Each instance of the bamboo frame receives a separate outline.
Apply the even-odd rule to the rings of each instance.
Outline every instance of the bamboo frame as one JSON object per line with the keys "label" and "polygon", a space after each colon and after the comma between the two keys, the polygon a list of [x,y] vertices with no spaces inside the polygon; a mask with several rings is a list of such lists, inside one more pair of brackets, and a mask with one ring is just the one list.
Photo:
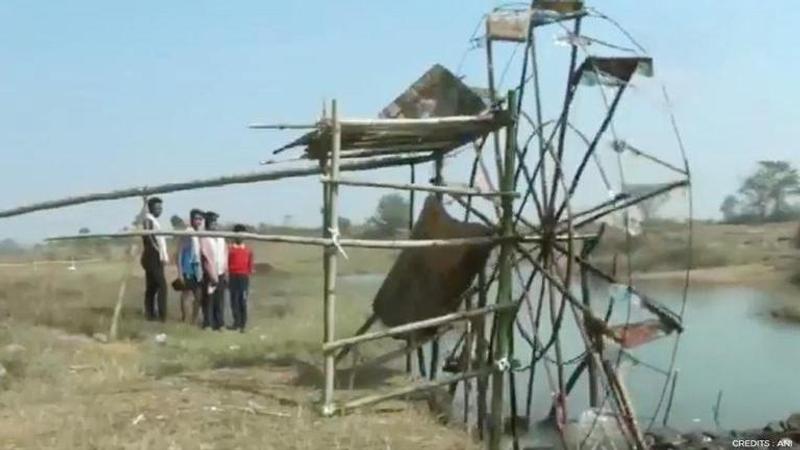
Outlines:
{"label": "bamboo frame", "polygon": [[[498,449],[503,426],[503,371],[496,369],[513,357],[513,323],[519,303],[512,298],[512,272],[515,249],[524,254],[549,283],[551,304],[555,289],[561,292],[563,305],[569,303],[590,353],[586,361],[590,373],[603,372],[619,409],[630,422],[623,429],[643,446],[626,391],[611,367],[598,360],[603,340],[586,333],[607,332],[605,322],[593,317],[587,282],[588,276],[599,271],[586,260],[589,254],[574,255],[571,246],[566,250],[553,241],[569,241],[596,237],[573,235],[573,230],[661,192],[649,193],[634,199],[620,198],[572,216],[567,221],[559,221],[601,139],[627,86],[621,85],[594,139],[590,142],[577,171],[560,205],[556,205],[557,192],[570,109],[578,85],[575,72],[577,45],[572,46],[568,81],[561,114],[546,144],[544,139],[535,42],[531,24],[527,41],[533,63],[540,161],[532,175],[524,161],[527,145],[522,152],[517,146],[517,128],[528,68],[526,50],[518,97],[513,90],[505,99],[506,110],[501,109],[495,90],[492,39],[487,33],[486,45],[491,110],[490,114],[416,119],[346,119],[339,117],[336,100],[332,101],[332,115],[312,124],[251,124],[254,129],[311,130],[316,144],[330,137],[330,149],[324,141],[315,155],[320,165],[134,188],[67,198],[0,211],[0,218],[87,203],[213,187],[321,174],[324,209],[322,237],[310,237],[248,233],[148,231],[56,237],[48,240],[114,238],[161,235],[223,237],[324,247],[324,339],[322,344],[324,361],[323,415],[330,415],[403,395],[464,381],[465,405],[469,405],[469,380],[477,377],[479,431],[486,422],[487,375],[493,374],[490,449]],[[485,270],[480,271],[477,288],[467,290],[480,296],[476,310],[468,300],[463,311],[340,340],[335,339],[335,306],[338,251],[343,247],[405,249],[488,244],[501,246],[496,271],[498,278],[497,303],[487,306],[488,288]],[[497,229],[498,236],[475,238],[412,240],[370,240],[338,238],[338,190],[340,185],[404,190],[410,192],[409,228],[413,227],[415,191],[450,195],[466,207],[466,218],[474,214]],[[433,336],[416,339],[411,335],[405,348],[376,357],[363,365],[374,365],[418,350],[420,373],[424,373],[422,346],[431,341],[430,382],[356,400],[337,406],[334,402],[336,350],[343,348],[340,357],[360,342],[405,334],[425,328],[449,324],[461,320],[468,320],[465,349],[468,358],[466,374],[435,381],[438,364],[438,338],[450,328],[441,326]],[[442,164],[445,152],[467,143],[456,136],[460,126],[471,134],[470,139],[481,139],[468,188],[442,185]],[[522,246],[523,242],[542,243],[580,263],[583,301],[578,301],[551,271],[558,272],[552,252],[538,264]],[[411,184],[372,182],[339,177],[341,172],[405,165],[411,165]],[[490,132],[493,136],[499,190],[485,193],[472,187],[478,166],[485,170],[479,155]],[[528,196],[532,196],[539,216],[553,223],[556,234],[568,225],[570,234],[551,236],[515,234],[519,221],[535,230],[546,229],[526,222],[522,215]],[[470,206],[473,195],[492,199],[500,219],[499,226]],[[435,161],[434,186],[415,185],[414,165]],[[557,135],[557,156],[551,155],[556,173],[552,186],[547,185],[545,154]],[[486,349],[485,316],[496,312],[492,337],[497,347]],[[516,180],[524,172],[528,186],[515,218],[514,199],[521,196],[516,190]],[[683,174],[689,174],[629,145],[631,152]],[[506,138],[505,152],[501,155],[499,128],[505,126]],[[114,313],[117,317],[126,285],[123,281]],[[574,15],[575,33],[579,35],[582,15]],[[476,339],[477,368],[471,359],[473,340]],[[534,183],[541,174],[541,204]],[[512,411],[516,410],[513,376],[511,384]],[[374,315],[358,333],[366,331],[376,319]],[[342,158],[370,158],[341,164]],[[665,191],[689,183],[684,181],[672,184]],[[559,355],[559,380],[563,386],[562,366]],[[590,396],[596,405],[597,385]],[[663,312],[662,320],[675,319]],[[584,220],[571,224],[576,218],[589,216]],[[559,349],[557,330],[553,339]],[[493,354],[488,366],[487,350]],[[669,405],[663,422],[669,417]],[[300,139],[285,149],[304,141]]]}

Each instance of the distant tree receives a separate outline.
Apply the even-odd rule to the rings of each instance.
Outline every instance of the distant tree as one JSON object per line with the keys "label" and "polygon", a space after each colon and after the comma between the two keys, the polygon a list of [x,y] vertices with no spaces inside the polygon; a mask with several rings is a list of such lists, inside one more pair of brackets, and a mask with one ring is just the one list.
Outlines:
{"label": "distant tree", "polygon": [[728,195],[724,200],[721,206],[720,205],[720,210],[723,216],[723,220],[726,222],[731,222],[735,221],[740,212],[740,200],[734,195]]}
{"label": "distant tree", "polygon": [[351,233],[352,229],[352,221],[349,219],[345,217],[339,217],[338,220],[338,226],[340,233],[344,235],[348,235]]}
{"label": "distant tree", "polygon": [[187,228],[187,224],[185,222],[181,217],[177,215],[173,215],[170,219],[170,222],[173,229],[178,230],[184,230]]}
{"label": "distant tree", "polygon": [[16,253],[22,250],[22,247],[14,240],[10,238],[5,238],[7,239],[0,240],[0,254],[11,254]]}
{"label": "distant tree", "polygon": [[758,161],[759,166],[755,173],[746,179],[740,188],[739,193],[743,195],[748,206],[754,210],[761,221],[765,221],[771,216],[775,218],[791,215],[792,209],[787,200],[791,196],[800,194],[800,173],[786,161]]}
{"label": "distant tree", "polygon": [[91,231],[90,230],[88,227],[83,227],[81,228],[80,228],[78,233],[82,235],[89,234],[90,234]]}
{"label": "distant tree", "polygon": [[381,197],[373,217],[368,220],[368,225],[373,228],[372,232],[384,236],[394,236],[398,230],[406,226],[409,205],[405,197],[399,194],[388,194]]}

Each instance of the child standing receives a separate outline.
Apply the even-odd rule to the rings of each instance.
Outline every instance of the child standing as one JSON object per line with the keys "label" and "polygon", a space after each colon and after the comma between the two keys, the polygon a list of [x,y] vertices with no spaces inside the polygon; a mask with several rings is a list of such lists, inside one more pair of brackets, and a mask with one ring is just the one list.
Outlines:
{"label": "child standing", "polygon": [[[243,333],[247,320],[247,300],[249,289],[249,281],[250,275],[254,273],[253,266],[253,252],[243,243],[241,238],[236,238],[230,247],[228,253],[229,288],[230,294],[231,309],[234,321],[232,329],[238,329]],[[234,226],[233,231],[238,233],[246,231],[246,226],[239,224]]]}

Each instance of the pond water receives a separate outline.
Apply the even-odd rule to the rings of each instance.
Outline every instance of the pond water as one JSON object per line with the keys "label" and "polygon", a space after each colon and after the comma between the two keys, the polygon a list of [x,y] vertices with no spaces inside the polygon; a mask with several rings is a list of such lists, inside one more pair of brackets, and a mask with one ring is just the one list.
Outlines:
{"label": "pond water", "polygon": [[[723,429],[761,427],[768,421],[785,419],[791,413],[800,411],[800,326],[779,322],[769,316],[768,311],[782,302],[777,296],[762,290],[739,287],[693,285],[689,292],[684,319],[685,331],[680,340],[675,366],[680,371],[669,421],[670,426],[682,429],[715,429],[712,410],[721,390],[722,394],[718,418]],[[621,372],[641,422],[647,424],[656,408],[666,376],[650,367],[628,363],[623,365]],[[635,298],[629,302],[615,291],[619,286],[593,286],[593,300],[596,310],[604,311],[610,296],[617,298],[611,323],[624,323],[629,315],[631,321],[652,317],[638,306]],[[667,369],[675,338],[670,336],[632,350],[631,354],[644,363],[663,369]],[[682,298],[681,284],[649,283],[638,286],[642,291],[676,311],[680,309]],[[532,415],[535,422],[544,418],[550,407],[551,391],[544,370],[537,369]],[[561,344],[565,361],[580,354],[583,346],[571,313],[566,318]],[[577,420],[588,407],[588,388],[583,376],[568,400],[570,419]],[[359,285],[375,294],[384,276],[360,275],[342,281]],[[529,372],[518,372],[517,377],[518,415],[524,415]],[[530,347],[518,334],[515,342],[517,359],[525,366],[530,360]],[[529,330],[530,322],[523,306],[520,315],[522,327]],[[551,332],[544,320],[540,332],[540,338],[547,341]],[[463,393],[456,396],[457,409],[463,404]],[[571,365],[566,370],[567,377],[575,366]],[[544,307],[544,317],[549,317],[549,311]],[[445,347],[441,355],[448,354]]]}

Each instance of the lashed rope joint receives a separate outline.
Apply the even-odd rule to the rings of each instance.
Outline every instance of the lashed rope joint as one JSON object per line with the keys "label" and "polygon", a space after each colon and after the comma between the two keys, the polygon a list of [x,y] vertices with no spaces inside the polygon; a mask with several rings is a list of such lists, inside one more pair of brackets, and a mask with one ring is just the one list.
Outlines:
{"label": "lashed rope joint", "polygon": [[341,245],[339,241],[340,235],[339,231],[337,227],[331,227],[327,229],[331,236],[332,244],[343,257],[347,260],[349,260],[349,258],[343,247]]}
{"label": "lashed rope joint", "polygon": [[509,360],[505,357],[495,361],[495,367],[497,371],[502,372],[506,372],[511,369],[511,364]]}

